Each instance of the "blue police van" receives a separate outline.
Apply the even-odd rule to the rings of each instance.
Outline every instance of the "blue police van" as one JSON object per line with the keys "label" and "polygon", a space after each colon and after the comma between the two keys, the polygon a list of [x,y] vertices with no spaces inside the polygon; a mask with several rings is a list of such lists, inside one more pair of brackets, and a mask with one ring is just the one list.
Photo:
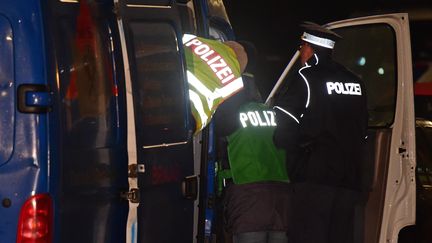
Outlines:
{"label": "blue police van", "polygon": [[198,192],[205,193],[205,188],[198,189],[198,180],[205,184],[207,176],[197,177],[201,169],[198,149],[207,151],[208,144],[198,145],[200,140],[192,137],[193,125],[190,114],[181,38],[184,32],[208,37],[210,24],[214,34],[233,37],[223,4],[219,1],[157,0],[133,0],[123,1],[101,0],[61,0],[31,1],[19,0],[0,2],[0,50],[2,58],[0,65],[0,242],[177,242],[203,242],[205,237],[205,207],[197,211],[198,203],[205,203],[203,195],[198,201]]}
{"label": "blue police van", "polygon": [[[188,33],[225,40],[233,39],[234,37],[222,0],[56,0],[34,1],[0,1],[0,134],[0,242],[66,243],[71,242],[147,242],[167,243],[214,242],[215,195],[214,191],[215,147],[211,124],[198,135],[192,136],[193,124],[190,109],[181,36]],[[383,18],[359,19],[350,27],[351,21],[335,23],[334,27],[341,27],[348,34],[360,33],[354,28],[360,28],[365,35],[383,33],[385,39],[378,39],[375,43],[385,43],[389,49],[364,49],[372,52],[385,51],[388,56],[382,67],[391,76],[383,83],[371,83],[369,92],[379,91],[370,105],[375,111],[371,127],[373,154],[370,160],[375,166],[370,200],[365,207],[367,226],[364,234],[374,240],[369,242],[395,242],[399,231],[404,225],[414,224],[415,196],[413,124],[410,73],[403,68],[410,61],[407,47],[405,15],[400,14]],[[384,107],[379,107],[383,102],[379,100],[383,87],[390,92]],[[361,50],[362,41],[351,46],[347,40],[346,50]],[[354,65],[356,60],[345,59],[342,50],[338,58]],[[360,64],[357,71],[367,73]],[[371,217],[375,211],[379,217]]]}

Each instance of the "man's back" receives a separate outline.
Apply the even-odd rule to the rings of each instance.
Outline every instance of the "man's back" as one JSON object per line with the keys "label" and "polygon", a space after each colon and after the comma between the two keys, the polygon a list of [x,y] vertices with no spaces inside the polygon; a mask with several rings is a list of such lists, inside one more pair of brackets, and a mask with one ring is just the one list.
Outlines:
{"label": "man's back", "polygon": [[324,27],[311,23],[304,23],[305,31],[301,37],[302,41],[299,58],[302,66],[298,71],[296,77],[290,80],[289,86],[284,95],[277,100],[275,108],[278,119],[278,127],[275,133],[274,139],[277,146],[286,148],[288,158],[287,163],[288,169],[294,171],[290,176],[293,180],[294,194],[292,204],[292,221],[296,223],[289,232],[293,241],[301,243],[344,243],[353,242],[355,208],[361,193],[361,157],[363,144],[365,140],[367,124],[367,107],[365,90],[362,81],[342,66],[333,61],[331,57],[335,42],[342,37]]}
{"label": "man's back", "polygon": [[299,71],[309,91],[309,104],[302,117],[300,128],[300,142],[305,145],[309,155],[307,162],[307,168],[304,175],[307,180],[324,184],[352,188],[357,188],[358,170],[360,154],[366,133],[367,115],[365,90],[362,82],[359,78],[342,66],[329,58],[320,60],[316,63]]}

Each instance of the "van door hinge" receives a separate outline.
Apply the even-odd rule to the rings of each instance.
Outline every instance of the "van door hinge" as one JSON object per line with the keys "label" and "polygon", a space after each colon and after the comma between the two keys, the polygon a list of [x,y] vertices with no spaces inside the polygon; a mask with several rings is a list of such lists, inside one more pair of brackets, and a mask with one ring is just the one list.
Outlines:
{"label": "van door hinge", "polygon": [[128,177],[131,178],[136,178],[138,177],[138,173],[144,173],[145,171],[145,165],[143,164],[130,164],[128,167]]}
{"label": "van door hinge", "polygon": [[139,190],[138,188],[132,188],[127,192],[121,192],[120,197],[121,195],[121,198],[128,200],[133,203],[139,203],[140,199],[140,195]]}

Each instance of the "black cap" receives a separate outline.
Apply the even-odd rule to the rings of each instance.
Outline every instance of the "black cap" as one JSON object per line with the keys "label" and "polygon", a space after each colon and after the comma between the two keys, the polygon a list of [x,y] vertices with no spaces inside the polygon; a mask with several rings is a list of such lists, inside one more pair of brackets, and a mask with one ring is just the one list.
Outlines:
{"label": "black cap", "polygon": [[300,25],[304,30],[304,32],[301,38],[302,40],[315,45],[331,49],[333,49],[334,45],[336,41],[342,38],[341,36],[334,32],[322,26],[312,22],[306,21]]}

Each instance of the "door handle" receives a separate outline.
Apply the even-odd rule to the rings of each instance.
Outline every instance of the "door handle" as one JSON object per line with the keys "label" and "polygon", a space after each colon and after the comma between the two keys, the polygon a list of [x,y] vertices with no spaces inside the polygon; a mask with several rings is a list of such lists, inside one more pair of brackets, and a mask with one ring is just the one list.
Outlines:
{"label": "door handle", "polygon": [[33,113],[37,114],[50,112],[52,107],[52,93],[47,85],[37,84],[23,84],[18,87],[18,110],[23,113]]}

